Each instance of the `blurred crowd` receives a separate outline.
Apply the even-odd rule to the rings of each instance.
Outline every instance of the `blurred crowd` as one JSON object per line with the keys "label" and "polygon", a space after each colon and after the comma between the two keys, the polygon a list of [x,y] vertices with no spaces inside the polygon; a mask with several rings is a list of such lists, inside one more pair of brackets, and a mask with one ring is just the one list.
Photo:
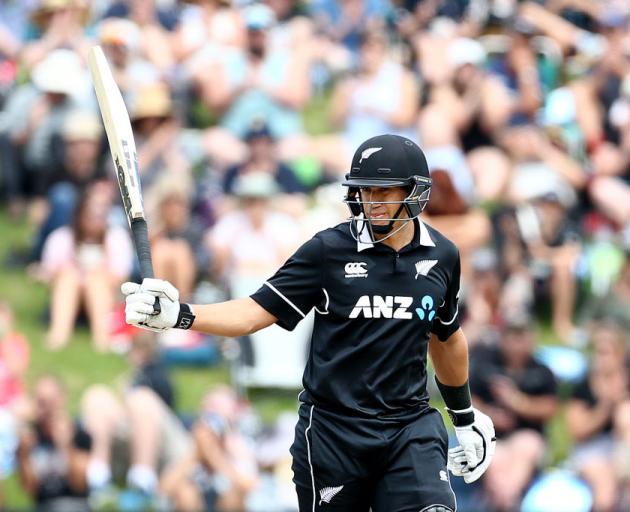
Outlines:
{"label": "blurred crowd", "polygon": [[[7,304],[0,305],[0,480],[16,470],[24,490],[47,511],[91,508],[279,511],[294,510],[288,456],[293,417],[281,417],[271,431],[262,429],[250,404],[228,386],[210,390],[194,419],[179,415],[163,358],[164,346],[187,347],[193,358],[220,341],[181,331],[157,338],[125,329],[118,285],[139,276],[86,63],[88,48],[100,43],[126,102],[134,130],[156,276],[173,282],[184,301],[205,302],[235,296],[270,275],[300,243],[319,230],[347,219],[339,184],[356,146],[371,135],[394,132],[417,141],[426,153],[434,184],[424,219],[458,244],[462,258],[461,316],[471,347],[471,386],[476,405],[492,417],[499,437],[495,461],[480,484],[465,487],[454,481],[462,511],[563,510],[630,510],[630,3],[625,0],[27,0],[0,1],[0,194],[9,217],[27,219],[33,236],[28,251],[12,251],[7,265],[22,265],[50,290],[46,348],[59,351],[68,345],[78,322],[86,322],[96,351],[125,351],[134,372],[121,389],[98,386],[84,390],[78,419],[69,416],[64,373],[41,375],[29,391],[23,382],[31,351]],[[248,357],[247,340],[240,340],[241,357]],[[122,481],[126,491],[113,493],[114,484]]]}

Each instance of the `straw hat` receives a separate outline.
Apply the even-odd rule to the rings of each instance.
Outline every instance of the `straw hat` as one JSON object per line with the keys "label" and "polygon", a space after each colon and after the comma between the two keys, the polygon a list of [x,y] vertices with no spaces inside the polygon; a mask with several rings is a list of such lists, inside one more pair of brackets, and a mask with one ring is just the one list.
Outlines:
{"label": "straw hat", "polygon": [[134,94],[135,99],[131,113],[132,120],[144,119],[154,117],[164,118],[172,116],[172,104],[170,92],[167,86],[161,83],[142,85]]}
{"label": "straw hat", "polygon": [[49,53],[44,60],[38,63],[33,69],[31,78],[36,87],[45,92],[52,93],[57,93],[70,95],[84,87],[87,76],[79,56],[73,51],[66,49],[56,49]]}
{"label": "straw hat", "polygon": [[83,23],[87,22],[89,9],[89,5],[87,0],[40,0],[39,4],[36,9],[32,12],[31,18],[34,24],[40,27],[44,26],[49,16],[56,11],[68,8],[74,8],[82,10],[82,19]]}
{"label": "straw hat", "polygon": [[69,142],[76,141],[99,141],[102,135],[102,126],[100,120],[96,114],[90,111],[82,110],[78,110],[70,113],[66,118],[63,125],[62,133],[64,140]]}

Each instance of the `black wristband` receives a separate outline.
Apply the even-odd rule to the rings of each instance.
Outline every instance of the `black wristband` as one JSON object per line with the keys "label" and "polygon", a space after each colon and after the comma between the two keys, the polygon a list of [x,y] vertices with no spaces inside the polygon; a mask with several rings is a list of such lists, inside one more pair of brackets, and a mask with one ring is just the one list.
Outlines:
{"label": "black wristband", "polygon": [[447,407],[447,412],[454,426],[458,427],[470,425],[474,422],[474,414],[472,406],[469,384],[467,380],[462,386],[450,386],[440,383],[436,376],[435,381]]}
{"label": "black wristband", "polygon": [[195,315],[193,313],[191,308],[188,304],[184,303],[180,303],[180,309],[177,321],[174,327],[180,329],[184,329],[186,330],[191,328],[195,319]]}

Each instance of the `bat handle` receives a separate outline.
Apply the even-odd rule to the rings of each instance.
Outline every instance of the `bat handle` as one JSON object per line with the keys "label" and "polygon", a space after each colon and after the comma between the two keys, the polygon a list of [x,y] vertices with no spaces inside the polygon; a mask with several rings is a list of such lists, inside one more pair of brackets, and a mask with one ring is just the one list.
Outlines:
{"label": "bat handle", "polygon": [[[140,267],[140,273],[142,278],[153,278],[154,276],[152,261],[151,256],[151,251],[148,236],[148,227],[145,219],[140,218],[131,220],[131,230],[135,245]],[[157,296],[154,303],[154,313],[158,315],[161,311],[161,307]]]}

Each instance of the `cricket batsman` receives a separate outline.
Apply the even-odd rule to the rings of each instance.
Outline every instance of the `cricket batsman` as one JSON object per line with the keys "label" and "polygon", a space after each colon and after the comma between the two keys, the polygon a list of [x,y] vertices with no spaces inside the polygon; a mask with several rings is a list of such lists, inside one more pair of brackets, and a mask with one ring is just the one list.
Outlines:
{"label": "cricket batsman", "polygon": [[[395,512],[451,512],[457,509],[447,470],[471,483],[487,470],[495,449],[495,430],[489,417],[472,407],[468,381],[468,343],[459,325],[458,306],[460,263],[458,248],[438,231],[423,223],[420,216],[430,197],[431,180],[425,156],[417,144],[401,136],[383,135],[366,140],[356,151],[343,186],[348,188],[345,200],[351,212],[351,220],[320,232],[301,246],[289,260],[250,297],[215,304],[193,305],[178,302],[178,291],[169,282],[145,278],[142,284],[124,283],[127,323],[150,329],[190,328],[217,336],[237,337],[249,334],[275,323],[291,331],[314,307],[316,314],[300,399],[299,416],[291,452],[300,511]],[[431,356],[439,388],[460,445],[448,451],[447,430],[439,412],[430,406],[427,390],[427,353]],[[161,313],[154,314],[155,296],[161,301]]]}

